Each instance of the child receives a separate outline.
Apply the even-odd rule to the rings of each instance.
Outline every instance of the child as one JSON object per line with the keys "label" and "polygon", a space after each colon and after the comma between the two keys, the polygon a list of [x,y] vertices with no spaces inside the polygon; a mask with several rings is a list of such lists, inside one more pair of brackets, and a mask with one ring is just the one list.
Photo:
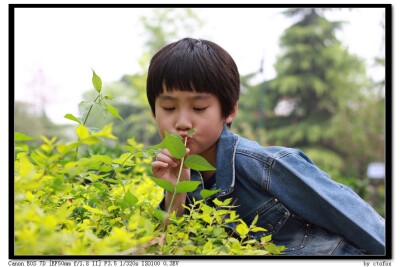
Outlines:
{"label": "child", "polygon": [[[187,153],[201,155],[216,167],[216,171],[199,172],[183,167],[181,180],[201,181],[199,188],[195,192],[178,194],[175,198],[172,207],[180,217],[184,212],[183,204],[191,202],[193,198],[202,199],[199,193],[204,188],[216,188],[221,190],[215,195],[221,200],[228,198],[237,199],[235,204],[237,213],[243,221],[250,225],[256,215],[260,216],[256,225],[269,231],[250,233],[256,239],[271,233],[273,242],[277,245],[285,245],[285,255],[361,255],[366,254],[385,255],[385,221],[365,202],[349,188],[330,179],[326,173],[317,168],[311,160],[299,150],[281,147],[262,147],[257,143],[238,136],[228,130],[237,112],[240,87],[240,79],[236,64],[228,53],[218,45],[209,41],[186,38],[166,46],[154,55],[149,66],[147,82],[147,94],[150,106],[160,134],[163,139],[165,130],[186,137],[189,130],[194,127],[195,131],[188,140]],[[152,164],[154,176],[176,184],[180,161],[172,156],[167,149],[163,149]],[[167,211],[171,200],[171,193],[167,191],[159,207]]]}

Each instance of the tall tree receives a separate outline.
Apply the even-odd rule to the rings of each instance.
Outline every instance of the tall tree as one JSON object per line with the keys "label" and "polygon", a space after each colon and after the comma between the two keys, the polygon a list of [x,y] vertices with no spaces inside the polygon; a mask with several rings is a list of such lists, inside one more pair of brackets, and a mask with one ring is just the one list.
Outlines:
{"label": "tall tree", "polygon": [[250,94],[255,93],[253,102],[262,101],[264,109],[260,112],[258,103],[253,103],[253,111],[257,117],[257,121],[254,127],[261,127],[258,131],[263,133],[269,145],[281,145],[300,148],[310,156],[318,165],[327,170],[337,169],[342,171],[346,168],[344,158],[347,152],[336,145],[336,138],[342,127],[338,122],[342,117],[357,111],[368,96],[368,92],[371,85],[366,73],[364,61],[349,53],[335,35],[336,31],[341,29],[342,22],[332,22],[323,17],[324,9],[306,8],[300,9],[290,9],[283,13],[288,17],[299,18],[298,22],[286,29],[281,38],[282,55],[278,57],[275,67],[277,74],[276,78],[261,84],[248,88]]}

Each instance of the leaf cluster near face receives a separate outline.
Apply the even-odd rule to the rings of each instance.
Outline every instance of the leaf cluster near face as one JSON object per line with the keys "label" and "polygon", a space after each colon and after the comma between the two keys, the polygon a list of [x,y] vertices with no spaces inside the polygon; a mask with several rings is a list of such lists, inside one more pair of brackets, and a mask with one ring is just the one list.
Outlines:
{"label": "leaf cluster near face", "polygon": [[[160,144],[162,148],[167,148],[170,153],[177,159],[183,159],[186,154],[186,147],[181,136],[177,134],[171,134],[165,131],[165,138],[161,144]],[[202,171],[213,170],[217,170],[205,159],[199,155],[188,155],[184,161],[184,165],[194,170]],[[188,132],[188,137],[196,130],[192,129]]]}
{"label": "leaf cluster near face", "polygon": [[[198,155],[188,155],[185,159],[186,151],[186,147],[183,139],[180,135],[176,134],[171,134],[165,131],[165,137],[163,141],[157,146],[160,148],[167,148],[171,155],[178,159],[184,160],[184,165],[194,170],[200,171],[215,170],[215,168],[204,158]],[[164,189],[175,194],[176,193],[192,192],[196,190],[201,183],[202,182],[196,181],[185,181],[179,182],[179,176],[178,178],[178,182],[175,189],[172,183],[168,181],[153,177],[151,179],[158,185]],[[192,129],[188,132],[188,137],[196,130]],[[205,197],[210,195],[204,192]]]}

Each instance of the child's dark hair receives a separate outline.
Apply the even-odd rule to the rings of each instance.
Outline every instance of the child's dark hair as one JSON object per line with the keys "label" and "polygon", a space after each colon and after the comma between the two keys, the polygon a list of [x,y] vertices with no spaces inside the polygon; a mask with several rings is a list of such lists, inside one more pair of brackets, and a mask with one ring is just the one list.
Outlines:
{"label": "child's dark hair", "polygon": [[164,47],[154,55],[150,63],[147,80],[147,95],[149,103],[154,114],[155,114],[155,100],[163,91],[163,82],[168,92],[174,89],[185,91],[192,91],[210,93],[216,95],[220,102],[222,110],[222,115],[225,119],[234,109],[234,107],[239,98],[240,88],[240,79],[237,67],[233,59],[225,50],[215,43],[205,40],[200,40],[189,38],[185,38],[176,42],[169,44]]}

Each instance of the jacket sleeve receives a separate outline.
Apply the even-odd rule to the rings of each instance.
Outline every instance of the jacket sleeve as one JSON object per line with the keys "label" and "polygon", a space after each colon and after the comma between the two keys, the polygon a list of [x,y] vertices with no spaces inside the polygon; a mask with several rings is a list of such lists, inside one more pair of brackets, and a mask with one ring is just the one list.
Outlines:
{"label": "jacket sleeve", "polygon": [[369,205],[358,196],[353,190],[346,186],[333,181],[326,173],[322,171],[301,151],[294,149],[288,149],[286,153],[280,153],[279,157],[275,157],[270,166],[269,172],[267,176],[267,182],[268,190],[274,195],[286,206],[291,210],[308,221],[342,236],[354,244],[372,254],[385,254],[385,220]]}

